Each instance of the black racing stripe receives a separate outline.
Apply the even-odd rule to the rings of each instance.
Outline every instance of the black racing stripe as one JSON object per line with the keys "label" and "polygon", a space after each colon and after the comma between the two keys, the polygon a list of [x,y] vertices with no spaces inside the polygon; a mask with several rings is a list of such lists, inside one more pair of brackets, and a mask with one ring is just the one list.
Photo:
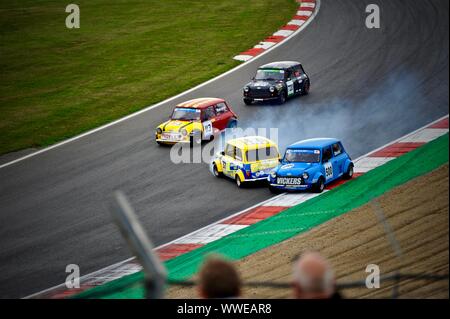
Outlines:
{"label": "black racing stripe", "polygon": [[179,128],[179,133],[181,130],[182,129],[191,124],[193,124],[193,122],[188,122],[188,123],[184,125]]}
{"label": "black racing stripe", "polygon": [[167,121],[169,122],[166,122],[162,128],[162,131],[165,131],[166,126],[172,121]]}

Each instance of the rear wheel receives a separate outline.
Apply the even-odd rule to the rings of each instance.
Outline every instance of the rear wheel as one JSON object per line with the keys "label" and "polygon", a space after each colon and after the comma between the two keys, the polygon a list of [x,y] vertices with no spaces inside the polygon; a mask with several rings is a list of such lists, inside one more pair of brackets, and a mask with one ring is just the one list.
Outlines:
{"label": "rear wheel", "polygon": [[350,164],[348,168],[346,173],[344,173],[344,178],[347,179],[351,179],[353,176],[354,172],[354,168],[353,164]]}
{"label": "rear wheel", "polygon": [[323,177],[320,177],[319,179],[313,187],[313,191],[317,193],[322,193],[325,188],[325,181]]}
{"label": "rear wheel", "polygon": [[238,187],[239,188],[243,188],[244,186],[244,182],[242,181],[241,180],[239,176],[240,175],[236,175],[235,180],[236,184]]}
{"label": "rear wheel", "polygon": [[308,80],[306,80],[304,85],[302,95],[307,95],[309,94],[310,86],[310,81]]}
{"label": "rear wheel", "polygon": [[253,101],[252,99],[244,98],[243,100],[246,105],[251,105]]}
{"label": "rear wheel", "polygon": [[230,120],[227,125],[227,128],[236,128],[237,126],[237,120],[233,118],[233,119]]}

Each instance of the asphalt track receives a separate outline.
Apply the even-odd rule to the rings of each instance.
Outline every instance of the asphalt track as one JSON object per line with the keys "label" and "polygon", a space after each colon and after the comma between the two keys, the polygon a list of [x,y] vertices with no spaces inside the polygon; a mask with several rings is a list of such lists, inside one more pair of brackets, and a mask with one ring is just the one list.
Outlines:
{"label": "asphalt track", "polygon": [[[90,135],[39,155],[0,169],[0,298],[22,297],[64,282],[66,264],[79,264],[83,275],[130,257],[130,253],[110,217],[105,204],[114,189],[121,189],[128,195],[146,229],[156,244],[162,244],[270,197],[268,190],[261,187],[239,190],[232,182],[213,178],[206,164],[174,164],[169,161],[169,148],[158,147],[152,138],[154,127],[167,118],[174,103],[196,97],[207,96],[223,97],[232,104],[243,125],[280,127],[280,145],[311,136],[333,136],[341,138],[352,156],[356,157],[448,113],[449,94],[448,87],[449,4],[447,0],[420,1],[402,0],[380,0],[382,29],[370,30],[365,27],[365,6],[374,1],[350,0],[323,0],[319,14],[307,28],[286,43],[240,69],[172,102]],[[241,101],[241,88],[253,74],[257,66],[275,60],[300,60],[311,77],[312,88],[309,96],[294,99],[282,106],[261,105],[247,107]]]}

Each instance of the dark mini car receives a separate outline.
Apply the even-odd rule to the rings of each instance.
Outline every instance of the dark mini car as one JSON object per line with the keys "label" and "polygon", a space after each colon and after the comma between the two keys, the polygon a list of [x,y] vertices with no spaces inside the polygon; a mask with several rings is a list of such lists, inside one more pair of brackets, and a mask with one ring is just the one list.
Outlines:
{"label": "dark mini car", "polygon": [[246,105],[250,105],[256,101],[275,101],[282,105],[285,102],[287,98],[297,95],[305,95],[309,93],[310,85],[310,79],[299,62],[289,61],[283,61],[279,62],[273,62],[259,67],[254,78],[243,89],[243,100]]}

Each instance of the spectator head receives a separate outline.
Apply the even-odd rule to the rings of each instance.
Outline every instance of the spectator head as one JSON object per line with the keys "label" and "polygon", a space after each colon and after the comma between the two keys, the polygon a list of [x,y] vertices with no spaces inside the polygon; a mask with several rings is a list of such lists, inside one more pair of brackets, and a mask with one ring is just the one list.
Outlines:
{"label": "spectator head", "polygon": [[308,252],[303,254],[295,261],[293,270],[294,280],[294,293],[296,298],[303,299],[320,299],[331,298],[335,292],[335,281],[333,272],[330,265],[326,259],[316,252]]}
{"label": "spectator head", "polygon": [[199,273],[199,295],[203,298],[228,298],[239,297],[241,290],[241,281],[238,273],[233,264],[230,262],[218,257],[209,257],[202,266]]}

